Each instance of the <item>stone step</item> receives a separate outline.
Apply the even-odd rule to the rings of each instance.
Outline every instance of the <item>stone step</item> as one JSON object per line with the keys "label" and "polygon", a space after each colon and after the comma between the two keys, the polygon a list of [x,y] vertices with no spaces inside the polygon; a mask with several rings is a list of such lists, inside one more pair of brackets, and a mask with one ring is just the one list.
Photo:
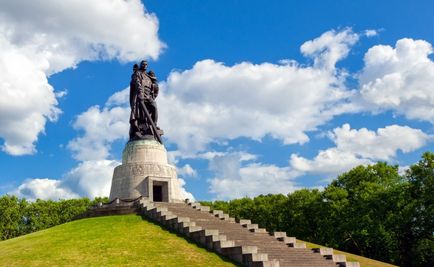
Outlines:
{"label": "stone step", "polygon": [[251,220],[245,219],[239,219],[238,222],[240,225],[244,225],[251,224]]}
{"label": "stone step", "polygon": [[179,232],[184,233],[184,229],[187,227],[192,227],[196,226],[196,223],[194,222],[187,221],[189,222],[184,221],[182,222],[178,222],[180,223],[175,224],[173,228],[178,230]]}
{"label": "stone step", "polygon": [[311,249],[315,252],[318,253],[323,256],[327,256],[329,257],[333,255],[333,248],[329,248],[321,247],[322,248],[317,248]]}
{"label": "stone step", "polygon": [[306,243],[302,242],[297,242],[299,243],[288,244],[288,246],[295,248],[306,248]]}
{"label": "stone step", "polygon": [[222,220],[227,220],[229,219],[229,215],[227,214],[221,213],[217,213],[219,214],[215,214],[215,218],[216,217]]}
{"label": "stone step", "polygon": [[247,264],[248,267],[279,267],[279,261],[273,260],[269,261],[265,261],[253,262]]}
{"label": "stone step", "polygon": [[223,212],[222,210],[212,210],[211,213],[216,216],[218,216],[224,213]]}
{"label": "stone step", "polygon": [[255,229],[248,229],[252,232],[259,233],[268,233],[265,228],[259,228]]}
{"label": "stone step", "polygon": [[287,237],[287,236],[286,232],[274,232],[270,234],[276,238],[276,239],[281,238]]}
{"label": "stone step", "polygon": [[191,233],[196,232],[202,230],[202,227],[198,226],[187,226],[182,229],[182,233],[190,237],[191,235]]}
{"label": "stone step", "polygon": [[249,230],[254,229],[258,229],[259,228],[258,224],[247,224],[242,226],[246,228]]}
{"label": "stone step", "polygon": [[172,219],[177,218],[177,216],[173,214],[169,214],[161,216],[161,220],[165,225],[166,223],[166,222]]}
{"label": "stone step", "polygon": [[229,221],[231,223],[235,223],[236,222],[235,218],[231,217],[230,217],[226,220]]}
{"label": "stone step", "polygon": [[[216,251],[246,266],[273,266],[290,267],[294,266],[303,267],[307,266],[324,267],[336,267],[336,263],[342,266],[358,267],[335,255],[331,255],[329,250],[324,248],[317,251],[305,248],[306,244],[297,242],[295,237],[287,237],[285,232],[274,232],[268,235],[264,228],[259,228],[258,224],[252,224],[250,220],[241,219],[234,223],[236,220],[220,210],[215,210],[209,211],[208,208],[197,203],[189,203],[189,205],[182,203],[158,203],[156,206],[164,209],[157,209],[157,211],[152,211],[151,204],[145,207],[150,210],[149,215],[159,216],[167,225],[175,225],[176,230],[182,234],[190,237],[198,243]],[[326,259],[326,255],[330,255],[331,259]],[[168,210],[172,214],[163,212]],[[256,248],[249,251],[249,248]]]}
{"label": "stone step", "polygon": [[156,217],[160,217],[168,215],[173,215],[173,213],[169,211],[157,211],[155,215]]}
{"label": "stone step", "polygon": [[218,237],[219,233],[218,234],[218,230],[204,229],[201,230],[196,232],[191,233],[190,236],[192,239],[205,246],[206,246],[206,238],[209,236],[214,236]]}
{"label": "stone step", "polygon": [[194,208],[199,207],[200,207],[200,203],[196,202],[192,202],[188,203],[188,205]]}
{"label": "stone step", "polygon": [[[224,235],[213,235],[209,236],[206,236],[205,239],[205,246],[210,249],[214,248],[213,247],[214,242],[221,241],[227,241],[227,237]],[[235,243],[234,244],[235,246]]]}
{"label": "stone step", "polygon": [[208,206],[200,206],[202,207],[198,208],[198,210],[206,212],[209,212],[210,211],[210,207]]}
{"label": "stone step", "polygon": [[244,263],[243,259],[245,254],[257,254],[257,247],[255,246],[234,246],[232,247],[222,248],[221,251],[222,254],[235,261],[240,263]]}
{"label": "stone step", "polygon": [[222,249],[233,247],[235,246],[235,242],[231,240],[220,240],[213,242],[212,248],[219,253],[222,253]]}
{"label": "stone step", "polygon": [[281,241],[286,244],[292,244],[296,243],[296,238],[294,237],[290,237],[284,236],[286,237],[278,237],[277,240]]}
{"label": "stone step", "polygon": [[250,253],[252,254],[247,254],[243,255],[243,259],[242,262],[247,263],[251,262],[264,261],[268,261],[268,254],[262,253]]}

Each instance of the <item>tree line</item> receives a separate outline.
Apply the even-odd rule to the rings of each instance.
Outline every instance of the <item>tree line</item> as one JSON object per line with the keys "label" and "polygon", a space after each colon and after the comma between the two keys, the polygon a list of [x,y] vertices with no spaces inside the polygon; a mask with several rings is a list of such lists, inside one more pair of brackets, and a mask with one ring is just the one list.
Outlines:
{"label": "tree line", "polygon": [[[339,176],[322,190],[314,189],[301,189],[287,195],[279,194],[260,195],[254,198],[244,198],[227,201],[201,202],[214,208],[223,210],[235,218],[247,218],[270,231],[285,231],[290,236],[295,236],[300,239],[375,259],[403,266],[434,266],[434,154],[426,152],[418,163],[412,165],[402,176],[398,171],[398,166],[393,166],[383,162],[368,166],[359,166]],[[108,198],[97,198],[91,201],[87,198],[53,201],[49,200],[37,200],[32,202],[12,196],[5,195],[0,198],[0,240],[12,238],[67,222],[99,202],[107,202]]]}
{"label": "tree line", "polygon": [[33,202],[28,201],[25,199],[20,199],[15,196],[5,195],[0,197],[0,240],[4,240],[44,229],[73,220],[74,217],[84,212],[90,207],[97,204],[99,202],[107,202],[108,198],[96,198],[92,201],[87,198],[64,200],[55,201],[51,200],[41,200],[39,199]]}
{"label": "tree line", "polygon": [[294,236],[300,239],[401,266],[434,266],[434,154],[426,152],[418,163],[413,165],[401,176],[398,171],[398,166],[392,166],[382,162],[368,166],[359,166],[339,176],[322,190],[312,189],[301,189],[287,195],[277,194],[261,195],[254,198],[244,198],[227,201],[200,202],[213,208],[223,210],[234,217],[249,219],[270,231],[285,231],[290,236]]}

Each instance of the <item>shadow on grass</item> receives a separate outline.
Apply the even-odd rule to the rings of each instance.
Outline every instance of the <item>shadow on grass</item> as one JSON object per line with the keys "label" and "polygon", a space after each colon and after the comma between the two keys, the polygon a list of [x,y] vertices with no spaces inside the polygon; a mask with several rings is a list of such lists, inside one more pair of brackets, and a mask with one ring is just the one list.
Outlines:
{"label": "shadow on grass", "polygon": [[240,264],[208,248],[199,243],[187,236],[181,234],[170,228],[165,225],[161,224],[157,221],[150,218],[142,214],[138,213],[136,214],[142,218],[142,219],[147,221],[151,223],[156,226],[158,226],[171,233],[177,236],[178,237],[185,239],[188,243],[200,248],[202,248],[208,251],[209,252],[216,254],[222,261],[231,263],[239,267],[244,266]]}

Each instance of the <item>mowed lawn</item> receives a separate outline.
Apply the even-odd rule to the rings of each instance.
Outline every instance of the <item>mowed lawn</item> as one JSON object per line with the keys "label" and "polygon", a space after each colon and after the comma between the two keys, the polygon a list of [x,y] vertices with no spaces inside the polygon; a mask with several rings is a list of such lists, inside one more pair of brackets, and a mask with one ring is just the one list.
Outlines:
{"label": "mowed lawn", "polygon": [[159,226],[144,220],[138,215],[126,215],[124,216],[113,216],[82,219],[16,238],[0,242],[0,266],[236,266],[232,263],[224,260],[217,255],[197,246],[174,234],[164,230]]}

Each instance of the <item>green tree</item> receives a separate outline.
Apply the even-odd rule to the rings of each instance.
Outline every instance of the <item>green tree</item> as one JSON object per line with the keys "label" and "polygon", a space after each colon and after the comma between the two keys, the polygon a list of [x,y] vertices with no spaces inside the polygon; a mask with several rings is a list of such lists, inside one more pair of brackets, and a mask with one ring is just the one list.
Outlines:
{"label": "green tree", "polygon": [[323,205],[320,192],[316,189],[311,190],[309,189],[300,189],[288,195],[284,208],[282,210],[285,222],[282,230],[286,231],[288,235],[292,236],[301,237],[308,241],[315,241],[319,239],[319,234],[322,232],[318,230],[321,226],[321,216],[323,213],[322,209]]}
{"label": "green tree", "polygon": [[327,200],[327,194],[331,191],[339,189],[348,195],[344,198],[338,200],[338,205],[335,204],[336,200],[328,201],[332,212],[330,216],[335,223],[339,220],[334,231],[334,242],[338,248],[361,255],[370,257],[385,261],[396,258],[396,252],[397,242],[395,234],[389,225],[395,222],[394,214],[398,208],[397,198],[391,195],[391,192],[397,192],[396,188],[401,188],[403,181],[398,172],[398,167],[380,162],[371,166],[359,166],[341,175],[327,187],[324,194]]}
{"label": "green tree", "polygon": [[421,160],[416,164],[412,165],[406,172],[405,177],[408,182],[404,203],[401,213],[399,226],[397,230],[399,237],[400,260],[403,266],[434,266],[434,154],[428,152],[423,155]]}
{"label": "green tree", "polygon": [[0,198],[0,240],[3,240],[15,237],[26,233],[26,230],[24,226],[24,219],[23,211],[28,204],[25,199],[21,199],[21,200],[14,196],[5,195]]}

